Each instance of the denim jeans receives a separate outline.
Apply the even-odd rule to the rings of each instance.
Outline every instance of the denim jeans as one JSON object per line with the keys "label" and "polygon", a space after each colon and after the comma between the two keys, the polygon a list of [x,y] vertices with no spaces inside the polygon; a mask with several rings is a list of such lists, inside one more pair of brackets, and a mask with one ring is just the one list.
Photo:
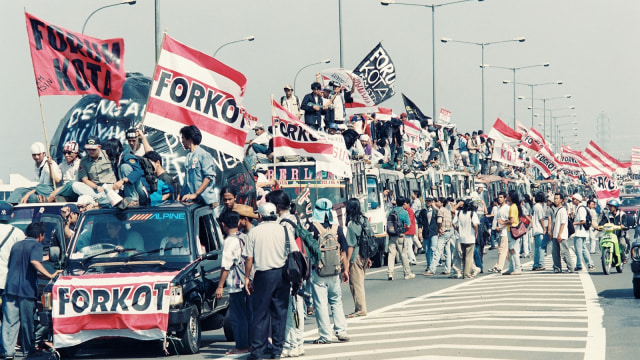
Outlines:
{"label": "denim jeans", "polygon": [[247,294],[244,288],[241,292],[230,293],[228,312],[229,312],[236,349],[249,349],[250,330],[250,326],[252,319],[252,312],[251,299]]}
{"label": "denim jeans", "polygon": [[2,339],[2,346],[1,353],[7,356],[15,356],[15,348],[19,331],[24,354],[29,355],[35,353],[34,328],[34,318],[36,303],[36,299],[26,298],[5,294],[4,293],[2,306],[3,308],[2,331],[1,335]]}
{"label": "denim jeans", "polygon": [[576,256],[576,267],[581,269],[582,265],[582,260],[584,260],[587,266],[590,267],[594,266],[593,262],[591,258],[590,253],[586,245],[586,237],[580,237],[574,236],[574,244]]}
{"label": "denim jeans", "polygon": [[479,246],[474,246],[474,251],[473,253],[475,266],[479,268],[483,271],[483,257],[481,252],[485,251]]}
{"label": "denim jeans", "polygon": [[509,267],[508,271],[510,272],[517,271],[521,271],[521,264],[519,255],[520,243],[524,236],[517,239],[515,239],[512,237],[510,232],[508,232],[509,256]]}
{"label": "denim jeans", "polygon": [[[285,340],[283,349],[290,350],[299,348],[303,346],[304,320],[304,315],[305,311],[304,306],[304,302],[302,296],[298,295],[295,298],[295,305],[293,298],[289,301],[289,306],[287,312],[287,318],[285,334]],[[299,328],[295,326],[295,321],[293,315],[293,310],[294,304],[296,307],[296,311],[298,315],[299,323]]]}
{"label": "denim jeans", "polygon": [[267,154],[268,149],[267,145],[253,143],[252,146],[253,151],[257,154],[259,153],[263,154]]}
{"label": "denim jeans", "polygon": [[431,265],[434,253],[437,252],[438,238],[437,234],[433,236],[425,238],[423,244],[423,248],[425,252],[426,264],[426,270],[429,270],[430,266]]}
{"label": "denim jeans", "polygon": [[313,293],[313,299],[316,310],[316,318],[319,336],[321,338],[328,341],[332,339],[330,327],[329,310],[330,305],[333,316],[334,326],[334,334],[346,335],[347,329],[347,325],[341,298],[341,292],[340,275],[325,277],[320,277],[315,270],[311,272],[311,281]]}
{"label": "denim jeans", "polygon": [[[147,204],[149,198],[148,195],[148,191],[144,185],[143,180],[145,176],[141,176],[135,183],[128,182],[124,184],[124,198],[127,198],[133,201],[138,201],[141,206]],[[128,177],[134,171],[131,165],[127,163],[123,163],[120,167],[120,178]]]}
{"label": "denim jeans", "polygon": [[471,165],[474,171],[478,171],[479,166],[478,159],[478,154],[476,151],[475,153],[471,153],[469,154]]}
{"label": "denim jeans", "polygon": [[544,260],[546,252],[547,245],[549,241],[548,235],[544,234],[538,234],[534,236],[534,251],[533,264],[533,268],[540,267],[544,267]]}
{"label": "denim jeans", "polygon": [[[438,236],[437,245],[432,257],[430,265],[428,270],[435,274],[440,258],[444,252],[445,246],[449,244],[454,235],[453,230],[449,230]],[[448,259],[445,259],[445,267],[444,272],[450,272],[451,260],[450,256]]]}

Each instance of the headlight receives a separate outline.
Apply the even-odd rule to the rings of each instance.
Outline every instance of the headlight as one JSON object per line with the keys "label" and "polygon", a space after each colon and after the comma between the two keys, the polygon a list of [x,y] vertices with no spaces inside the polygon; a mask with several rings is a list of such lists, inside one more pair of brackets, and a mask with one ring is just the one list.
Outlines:
{"label": "headlight", "polygon": [[50,292],[44,292],[41,296],[41,303],[43,307],[43,309],[47,311],[51,311],[52,309],[52,293]]}
{"label": "headlight", "polygon": [[176,305],[180,305],[183,303],[182,286],[180,285],[173,285],[171,286],[170,305],[172,306]]}

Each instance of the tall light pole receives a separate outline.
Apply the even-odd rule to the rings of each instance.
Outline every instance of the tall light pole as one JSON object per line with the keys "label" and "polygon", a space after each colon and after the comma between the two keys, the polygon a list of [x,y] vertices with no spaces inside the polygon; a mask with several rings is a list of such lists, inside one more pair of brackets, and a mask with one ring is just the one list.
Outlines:
{"label": "tall light pole", "polygon": [[94,14],[103,9],[116,6],[128,4],[128,5],[132,5],[136,4],[136,1],[122,1],[120,2],[103,6],[93,11],[86,19],[82,27],[82,32],[80,33],[84,34],[86,26],[89,20]]}
{"label": "tall light pole", "polygon": [[403,5],[421,7],[426,7],[431,9],[432,31],[432,112],[432,116],[435,122],[436,116],[436,93],[435,88],[436,84],[435,77],[435,11],[436,8],[454,4],[467,2],[472,1],[476,1],[481,2],[485,0],[460,0],[447,2],[445,3],[428,5],[424,4],[406,3],[393,1],[381,1],[381,5],[385,6],[392,5]]}
{"label": "tall light pole", "polygon": [[[512,39],[499,41],[489,42],[476,42],[464,41],[456,40],[448,38],[441,38],[441,43],[449,43],[447,42],[477,45],[481,47],[481,64],[484,64],[484,51],[485,47],[490,45],[502,43],[513,42],[524,42],[527,40],[523,37],[520,37]],[[485,94],[484,71],[484,67],[482,67],[481,75],[482,97],[482,129],[484,132],[485,118]]]}
{"label": "tall light pole", "polygon": [[343,63],[343,48],[342,27],[342,1],[338,0],[338,7],[339,27],[339,64],[340,68],[344,68]]}
{"label": "tall light pole", "polygon": [[246,41],[250,42],[255,40],[255,36],[251,35],[252,36],[247,36],[240,39],[225,43],[216,49],[216,50],[213,55],[214,58],[222,48],[228,45],[235,43]]}
{"label": "tall light pole", "polygon": [[[557,97],[545,98],[533,98],[533,100],[543,101],[543,108],[544,126],[544,130],[546,133],[546,110],[547,112],[546,106],[546,102],[548,101],[560,99],[568,99],[572,97],[572,95],[570,94],[565,94],[567,95]],[[527,99],[525,98],[527,97],[521,96],[517,98],[521,100],[523,99]],[[569,107],[570,109],[574,109],[576,107]]]}
{"label": "tall light pole", "polygon": [[[569,125],[577,125],[578,123],[577,121],[573,121],[568,123],[560,124],[557,123],[557,119],[562,118],[571,117],[575,117],[578,115],[574,114],[568,114],[570,115],[553,116],[552,119],[552,123],[555,124],[555,129],[553,126],[552,129],[552,134],[553,142],[551,143],[557,143],[559,136],[560,132],[559,131],[560,127],[566,126]],[[556,147],[556,151],[558,151],[562,148],[559,148],[557,144],[555,144]],[[573,129],[577,130],[577,127]]]}
{"label": "tall light pole", "polygon": [[495,65],[482,64],[481,67],[486,67],[510,70],[513,72],[513,81],[512,79],[513,87],[513,127],[515,130],[516,114],[516,71],[529,68],[540,67],[547,67],[551,64],[548,62],[544,62],[546,63],[524,66],[516,67],[494,66]]}
{"label": "tall light pole", "polygon": [[[528,86],[531,88],[531,126],[533,126],[534,119],[533,118],[533,112],[534,88],[538,86],[551,85],[562,85],[563,81],[558,80],[560,81],[541,83],[537,83],[533,84],[527,83],[521,83],[519,82],[515,84],[519,85],[523,85]],[[503,84],[508,84],[512,82],[513,81],[507,80],[503,80]]]}
{"label": "tall light pole", "polygon": [[300,72],[306,68],[312,66],[325,63],[330,63],[331,61],[331,59],[326,59],[306,65],[299,69],[294,78],[294,94],[295,94],[297,90],[297,86],[296,84],[297,78]]}

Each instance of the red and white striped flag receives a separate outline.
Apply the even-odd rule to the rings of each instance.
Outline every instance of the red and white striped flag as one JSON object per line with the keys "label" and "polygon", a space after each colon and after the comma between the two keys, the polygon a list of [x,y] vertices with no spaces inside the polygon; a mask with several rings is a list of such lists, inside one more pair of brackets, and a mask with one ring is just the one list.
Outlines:
{"label": "red and white striped flag", "polygon": [[498,118],[489,132],[487,137],[495,139],[496,143],[505,143],[512,146],[518,145],[521,141],[522,135],[510,127]]}
{"label": "red and white striped flag", "polygon": [[416,126],[410,121],[403,122],[405,131],[406,141],[404,141],[404,150],[409,151],[412,149],[418,150],[416,149],[420,146],[419,137],[421,129]]}
{"label": "red and white striped flag", "polygon": [[628,163],[623,163],[613,157],[607,153],[596,144],[592,141],[590,141],[589,144],[583,153],[584,158],[596,167],[603,173],[610,176],[614,172],[620,168],[627,168],[632,164]]}
{"label": "red and white striped flag", "polygon": [[561,149],[561,157],[559,160],[559,165],[561,170],[563,170],[566,175],[572,178],[579,178],[583,171],[579,161],[583,160],[581,153],[573,150],[569,147],[563,145]]}
{"label": "red and white striped flag", "polygon": [[632,147],[631,158],[631,162],[633,166],[640,166],[640,147]]}
{"label": "red and white striped flag", "polygon": [[550,177],[554,171],[556,171],[558,168],[557,160],[548,145],[546,145],[532,158],[532,162],[535,167],[539,169],[544,176],[546,178]]}
{"label": "red and white striped flag", "polygon": [[159,57],[148,102],[144,124],[171,134],[177,135],[183,126],[196,125],[202,133],[202,145],[212,148],[240,159],[244,157],[244,146],[249,128],[246,124],[240,105],[245,92],[247,80],[244,75],[210,56],[187,46],[165,34],[162,50]]}
{"label": "red and white striped flag", "polygon": [[542,149],[545,146],[546,142],[543,137],[536,129],[532,127],[529,131],[524,134],[521,141],[520,146],[521,147],[527,150],[531,153],[536,153]]}

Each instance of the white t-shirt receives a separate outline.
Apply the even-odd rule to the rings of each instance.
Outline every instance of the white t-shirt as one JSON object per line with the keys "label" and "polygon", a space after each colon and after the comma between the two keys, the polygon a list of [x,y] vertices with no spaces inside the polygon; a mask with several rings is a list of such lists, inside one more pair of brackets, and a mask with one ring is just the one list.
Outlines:
{"label": "white t-shirt", "polygon": [[546,232],[541,223],[545,218],[545,210],[541,203],[536,203],[533,208],[533,215],[532,220],[533,224],[532,227],[533,235],[538,235],[543,234]]}
{"label": "white t-shirt", "polygon": [[[510,205],[509,205],[505,202],[499,209],[497,218],[503,221],[509,221],[509,213]],[[507,225],[500,225],[498,222],[497,226],[497,230],[499,228],[501,229],[500,234],[500,236],[507,236]]]}
{"label": "white t-shirt", "polygon": [[[576,209],[575,211],[574,222],[580,222],[586,219],[587,214],[587,210],[585,205],[580,204]],[[584,225],[576,225],[575,227],[574,225],[575,231],[574,236],[579,237],[581,237],[585,238],[589,236],[587,229],[585,229]]]}
{"label": "white t-shirt", "polygon": [[271,135],[266,131],[264,131],[264,132],[253,140],[254,145],[255,144],[266,145],[268,146],[269,141],[271,137]]}
{"label": "white t-shirt", "polygon": [[25,239],[25,235],[23,231],[13,226],[8,224],[4,224],[0,223],[0,242],[5,239],[13,228],[13,231],[7,239],[0,249],[0,289],[4,289],[6,281],[8,270],[8,263],[11,249],[16,242],[20,241]]}
{"label": "white t-shirt", "polygon": [[565,224],[564,228],[561,234],[561,239],[564,240],[568,239],[568,214],[566,208],[562,207],[558,209],[555,209],[554,213],[553,226],[553,239],[557,239],[561,224]]}
{"label": "white t-shirt", "polygon": [[466,213],[459,211],[456,216],[454,220],[458,227],[458,231],[460,235],[460,243],[465,244],[475,244],[476,235],[475,234],[474,224],[477,225],[479,224],[479,219],[476,213],[470,211]]}
{"label": "white t-shirt", "polygon": [[74,181],[78,180],[77,177],[80,162],[80,158],[77,158],[70,164],[63,160],[59,166],[62,173],[62,178],[64,185],[70,181]]}
{"label": "white t-shirt", "polygon": [[497,220],[498,210],[498,206],[493,206],[492,208],[491,215],[493,216],[492,219],[492,230],[496,230],[497,226]]}

